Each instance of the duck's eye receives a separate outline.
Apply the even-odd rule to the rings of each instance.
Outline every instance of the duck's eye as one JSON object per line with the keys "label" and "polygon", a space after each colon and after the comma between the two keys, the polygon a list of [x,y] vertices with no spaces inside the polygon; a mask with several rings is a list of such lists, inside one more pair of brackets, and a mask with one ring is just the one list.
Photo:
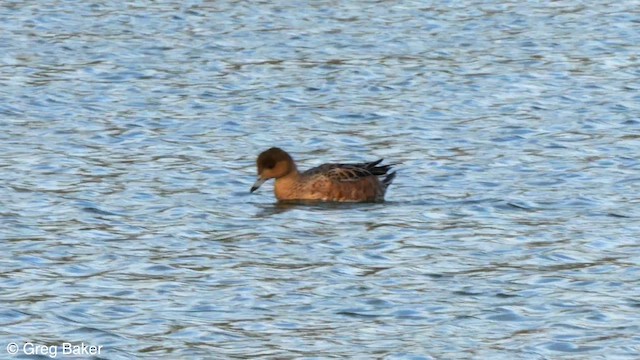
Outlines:
{"label": "duck's eye", "polygon": [[264,167],[268,169],[273,169],[275,166],[275,161],[269,159],[264,162]]}

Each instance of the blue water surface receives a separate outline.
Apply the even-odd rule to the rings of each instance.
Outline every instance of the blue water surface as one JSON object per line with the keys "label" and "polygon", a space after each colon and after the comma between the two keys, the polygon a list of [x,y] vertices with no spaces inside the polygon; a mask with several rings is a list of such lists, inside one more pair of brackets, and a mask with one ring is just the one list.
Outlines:
{"label": "blue water surface", "polygon": [[[108,359],[329,358],[378,359],[637,359],[640,349],[640,1],[513,2],[509,1],[375,2],[101,1],[4,1],[0,10],[0,359],[11,342],[19,346],[15,358],[32,358],[22,347],[26,343],[60,347],[66,343],[103,346],[101,353],[83,357]],[[289,150],[302,170],[328,161],[361,162],[384,157],[399,173],[382,205],[276,204],[270,182],[251,195],[257,154],[273,145]]]}

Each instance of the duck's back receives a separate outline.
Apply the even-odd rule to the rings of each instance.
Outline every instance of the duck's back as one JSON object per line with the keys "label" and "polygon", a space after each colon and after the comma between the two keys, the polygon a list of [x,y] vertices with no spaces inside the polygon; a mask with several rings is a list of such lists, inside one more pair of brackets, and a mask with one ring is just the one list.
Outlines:
{"label": "duck's back", "polygon": [[377,166],[383,159],[374,162],[354,164],[325,164],[308,170],[300,174],[298,193],[298,199],[309,199],[329,201],[360,202],[382,201],[387,187],[391,184],[395,176],[395,172],[387,174],[392,165]]}

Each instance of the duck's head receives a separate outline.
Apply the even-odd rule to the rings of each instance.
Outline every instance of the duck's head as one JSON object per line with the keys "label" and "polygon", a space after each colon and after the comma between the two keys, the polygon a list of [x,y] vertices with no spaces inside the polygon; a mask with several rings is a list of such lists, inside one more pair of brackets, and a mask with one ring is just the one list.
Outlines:
{"label": "duck's head", "polygon": [[254,192],[256,190],[267,180],[273,178],[281,178],[296,170],[295,163],[289,154],[280,148],[273,147],[259,154],[256,162],[257,166],[258,179],[251,188],[250,192]]}

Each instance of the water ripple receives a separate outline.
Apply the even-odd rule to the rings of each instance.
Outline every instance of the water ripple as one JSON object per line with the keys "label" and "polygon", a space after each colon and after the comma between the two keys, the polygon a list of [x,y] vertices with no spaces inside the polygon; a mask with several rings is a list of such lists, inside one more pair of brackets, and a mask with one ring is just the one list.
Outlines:
{"label": "water ripple", "polygon": [[[637,55],[640,51],[635,2],[584,3],[576,1],[546,3],[482,2],[377,4],[316,2],[307,4],[176,1],[166,0],[145,4],[77,3],[48,0],[28,7],[9,2],[0,5],[0,116],[0,239],[5,249],[0,259],[0,344],[31,342],[48,346],[70,342],[105,346],[98,358],[319,358],[452,359],[635,358],[640,348],[638,269],[640,134]],[[254,156],[274,145],[286,148],[304,169],[328,161],[369,161],[380,157],[397,164],[398,175],[383,204],[276,204],[268,182],[256,195],[247,192],[255,177]]]}

